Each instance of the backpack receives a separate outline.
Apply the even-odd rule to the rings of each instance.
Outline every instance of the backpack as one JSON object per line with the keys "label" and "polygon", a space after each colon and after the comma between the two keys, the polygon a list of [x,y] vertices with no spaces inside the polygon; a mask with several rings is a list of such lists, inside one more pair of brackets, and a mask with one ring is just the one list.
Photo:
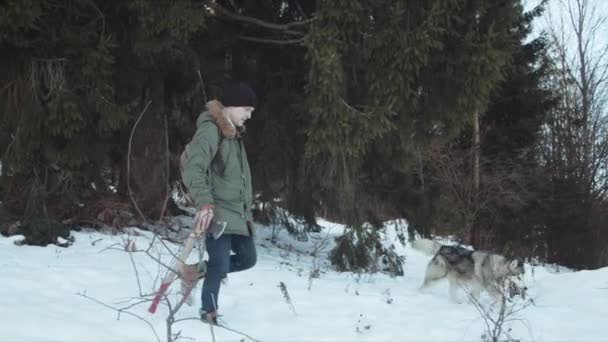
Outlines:
{"label": "backpack", "polygon": [[[188,153],[189,147],[192,142],[191,141],[185,145],[183,150],[180,156],[180,176],[182,188],[186,201],[190,204],[195,203],[190,195],[187,187],[183,180],[184,180],[184,172],[185,166],[188,160]],[[219,166],[222,174],[225,168],[222,162],[218,158],[220,149],[221,149],[224,138],[221,131],[218,126],[218,133],[219,139],[218,144],[218,148],[211,162],[211,166],[219,162],[223,165]]]}

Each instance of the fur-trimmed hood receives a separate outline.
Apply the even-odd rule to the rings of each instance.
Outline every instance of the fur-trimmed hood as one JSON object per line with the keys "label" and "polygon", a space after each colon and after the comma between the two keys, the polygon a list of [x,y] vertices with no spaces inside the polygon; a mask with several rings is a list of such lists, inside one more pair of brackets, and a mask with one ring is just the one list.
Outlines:
{"label": "fur-trimmed hood", "polygon": [[[211,117],[216,124],[219,128],[221,132],[223,137],[231,139],[236,138],[238,133],[236,126],[230,122],[228,118],[224,115],[223,110],[224,106],[220,101],[216,100],[212,100],[206,103],[207,110],[211,115]],[[200,125],[204,120],[200,121],[196,124]]]}

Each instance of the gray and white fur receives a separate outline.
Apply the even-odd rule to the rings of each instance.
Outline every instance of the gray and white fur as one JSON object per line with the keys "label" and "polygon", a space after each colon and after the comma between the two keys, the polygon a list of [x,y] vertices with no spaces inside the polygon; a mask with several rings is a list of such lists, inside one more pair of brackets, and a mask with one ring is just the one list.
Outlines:
{"label": "gray and white fur", "polygon": [[448,278],[450,297],[457,302],[457,289],[463,287],[477,301],[483,289],[498,302],[504,293],[500,291],[511,277],[520,275],[524,273],[524,266],[522,261],[506,257],[501,255],[483,251],[474,251],[457,245],[451,246],[443,245],[428,239],[419,239],[411,242],[414,249],[433,256],[427,266],[424,281],[420,289],[425,289],[444,278]]}

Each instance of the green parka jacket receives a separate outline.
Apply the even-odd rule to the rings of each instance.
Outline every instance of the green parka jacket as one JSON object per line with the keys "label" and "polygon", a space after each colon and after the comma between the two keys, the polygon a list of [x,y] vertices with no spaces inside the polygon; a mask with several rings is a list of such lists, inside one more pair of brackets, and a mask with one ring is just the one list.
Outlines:
{"label": "green parka jacket", "polygon": [[219,101],[214,100],[207,103],[207,111],[201,114],[197,120],[197,130],[192,140],[187,146],[187,156],[182,174],[184,183],[197,208],[207,205],[215,205],[214,216],[212,224],[226,225],[224,234],[231,234],[250,235],[247,222],[252,220],[251,208],[252,204],[252,189],[250,169],[243,142],[235,127],[222,112],[223,106]]}

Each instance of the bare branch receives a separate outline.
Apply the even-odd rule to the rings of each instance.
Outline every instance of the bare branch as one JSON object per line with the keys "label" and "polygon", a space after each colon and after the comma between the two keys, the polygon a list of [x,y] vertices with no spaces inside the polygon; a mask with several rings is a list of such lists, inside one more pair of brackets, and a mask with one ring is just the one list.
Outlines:
{"label": "bare branch", "polygon": [[140,297],[143,297],[143,293],[141,285],[139,273],[134,261],[132,254],[132,251],[127,251],[135,274],[138,287],[138,289]]}
{"label": "bare branch", "polygon": [[204,85],[203,79],[200,70],[200,68],[197,72],[201,86],[203,95],[203,99],[206,104],[207,101],[207,97],[205,87],[205,83]]}
{"label": "bare branch", "polygon": [[135,122],[131,132],[128,145],[127,160],[127,182],[128,192],[131,200],[134,206],[144,223],[148,221],[145,216],[138,206],[136,201],[133,195],[132,189],[130,183],[130,161],[131,157],[132,141],[134,134],[136,128],[147,109],[152,101],[150,100],[146,105]]}
{"label": "bare branch", "polygon": [[125,311],[128,309],[122,308],[117,308],[102,302],[98,300],[87,295],[85,290],[85,292],[81,293],[77,293],[77,295],[90,300],[105,307],[118,312],[119,314],[124,313],[131,316],[135,317],[140,320],[146,323],[150,328],[154,334],[157,341],[159,342],[161,341],[156,331],[150,321],[149,321],[138,315],[128,311]]}
{"label": "bare branch", "polygon": [[288,34],[297,35],[303,35],[303,32],[297,31],[292,30],[292,28],[299,27],[306,25],[314,21],[315,19],[314,17],[309,19],[298,21],[293,22],[285,24],[278,24],[269,22],[256,18],[242,15],[234,13],[225,8],[216,2],[211,2],[207,4],[214,10],[218,13],[228,18],[233,20],[247,23],[266,28],[270,29],[277,30],[284,32]]}
{"label": "bare branch", "polygon": [[167,207],[168,201],[171,195],[171,191],[169,178],[170,166],[170,156],[168,138],[169,140],[168,131],[168,126],[167,115],[163,115],[164,119],[165,133],[165,139],[166,161],[166,168],[165,172],[166,180],[166,193],[163,204],[158,221],[160,222],[163,220],[165,212]]}
{"label": "bare branch", "polygon": [[[545,161],[550,164],[557,179],[572,178],[584,186],[584,193],[591,199],[598,199],[601,195],[607,166],[604,162],[608,149],[608,123],[605,119],[605,105],[608,98],[608,45],[604,44],[599,47],[597,39],[608,21],[608,17],[599,15],[596,6],[588,0],[562,0],[561,5],[561,13],[562,26],[554,22],[549,22],[554,54],[554,67],[557,72],[554,85],[561,102],[550,114],[549,123],[543,133],[545,137]],[[571,32],[575,35],[569,39],[567,32]],[[563,24],[564,16],[567,20],[567,25]],[[568,46],[573,46],[572,52],[568,50]]]}
{"label": "bare branch", "polygon": [[274,44],[287,45],[292,44],[296,45],[300,45],[303,41],[303,39],[292,39],[284,40],[269,38],[263,38],[240,35],[238,38],[245,41],[248,41],[260,43]]}
{"label": "bare branch", "polygon": [[[509,293],[510,280],[506,279],[493,285],[498,296],[492,306],[486,307],[465,287],[463,287],[469,299],[480,315],[486,328],[485,333],[486,334],[484,341],[489,341],[493,342],[500,341],[501,336],[506,335],[510,340],[514,340],[509,333],[504,327],[505,323],[513,321],[521,321],[529,328],[522,319],[515,318],[516,313],[520,312],[532,304],[533,300],[529,299],[524,302],[516,302],[518,298],[525,298],[519,295],[511,296]],[[525,294],[525,286],[522,290]],[[509,304],[513,301],[512,305]]]}
{"label": "bare branch", "polygon": [[254,342],[263,342],[247,334],[242,332],[235,329],[230,328],[222,324],[223,325],[218,325],[218,327],[226,330],[240,335],[245,337]]}

